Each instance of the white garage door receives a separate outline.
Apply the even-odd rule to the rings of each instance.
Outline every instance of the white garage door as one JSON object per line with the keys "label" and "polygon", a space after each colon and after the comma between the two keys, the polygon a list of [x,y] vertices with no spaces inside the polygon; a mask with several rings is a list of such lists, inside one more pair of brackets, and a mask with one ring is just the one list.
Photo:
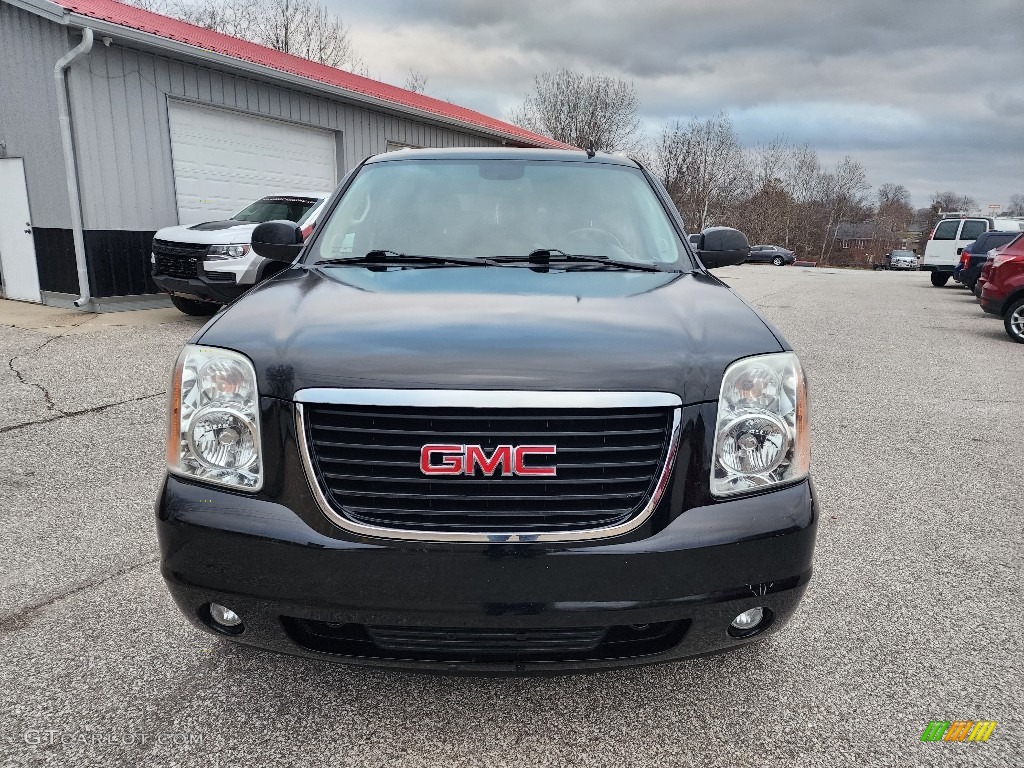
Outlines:
{"label": "white garage door", "polygon": [[271,194],[330,192],[336,184],[335,136],[332,132],[302,127],[281,121],[259,118],[227,110],[204,107],[182,102],[169,102],[169,118],[176,198],[180,224],[191,224],[228,218],[256,199]]}

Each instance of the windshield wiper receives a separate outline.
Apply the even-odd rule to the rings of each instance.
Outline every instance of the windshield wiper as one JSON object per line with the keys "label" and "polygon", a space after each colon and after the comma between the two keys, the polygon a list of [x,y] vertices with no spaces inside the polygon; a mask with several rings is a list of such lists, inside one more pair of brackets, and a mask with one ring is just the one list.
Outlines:
{"label": "windshield wiper", "polygon": [[400,253],[392,250],[378,249],[369,251],[363,256],[326,259],[314,262],[312,266],[346,266],[367,267],[371,269],[375,267],[383,269],[389,266],[411,267],[418,266],[495,266],[495,263],[487,259],[421,255]]}
{"label": "windshield wiper", "polygon": [[619,260],[604,256],[579,254],[570,254],[556,248],[535,249],[525,257],[519,256],[497,257],[494,261],[501,264],[520,263],[525,262],[532,267],[545,268],[551,267],[564,268],[570,268],[575,265],[582,267],[592,266],[596,267],[653,272],[659,272],[663,271],[660,267],[648,263]]}

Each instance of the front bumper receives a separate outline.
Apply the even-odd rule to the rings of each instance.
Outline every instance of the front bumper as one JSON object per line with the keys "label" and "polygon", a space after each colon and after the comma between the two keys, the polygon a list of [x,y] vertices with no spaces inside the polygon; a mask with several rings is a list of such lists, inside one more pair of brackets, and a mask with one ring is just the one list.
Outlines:
{"label": "front bumper", "polygon": [[[162,572],[176,603],[195,625],[216,633],[205,608],[214,601],[241,615],[245,628],[232,639],[266,649],[341,662],[443,672],[518,673],[604,668],[666,661],[732,648],[777,630],[793,613],[811,575],[818,511],[811,481],[767,493],[688,509],[659,531],[641,540],[518,544],[445,544],[329,536],[311,527],[285,505],[167,477],[157,503],[157,527],[162,553]],[[444,637],[467,629],[515,634],[609,627],[607,638],[632,632],[651,641],[570,653],[497,654],[472,650],[454,653],[396,650],[366,641],[379,628]],[[766,607],[772,618],[761,632],[743,637],[731,636],[728,624],[740,613],[754,607]],[[666,627],[657,639],[647,627]]]}
{"label": "front bumper", "polygon": [[253,285],[239,285],[233,281],[219,280],[211,280],[202,275],[189,279],[174,277],[168,275],[155,273],[151,276],[155,284],[164,292],[198,300],[225,304],[230,304]]}

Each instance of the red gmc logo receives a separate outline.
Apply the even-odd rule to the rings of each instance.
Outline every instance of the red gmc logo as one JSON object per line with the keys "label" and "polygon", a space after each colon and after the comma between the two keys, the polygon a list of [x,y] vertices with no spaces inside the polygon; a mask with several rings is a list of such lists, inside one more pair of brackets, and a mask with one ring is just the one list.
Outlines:
{"label": "red gmc logo", "polygon": [[532,455],[556,455],[556,445],[500,445],[489,457],[480,445],[428,444],[421,447],[420,464],[421,472],[426,475],[473,475],[477,466],[487,475],[492,476],[499,473],[506,475],[533,476],[556,476],[556,466],[545,466],[527,465],[526,458]]}

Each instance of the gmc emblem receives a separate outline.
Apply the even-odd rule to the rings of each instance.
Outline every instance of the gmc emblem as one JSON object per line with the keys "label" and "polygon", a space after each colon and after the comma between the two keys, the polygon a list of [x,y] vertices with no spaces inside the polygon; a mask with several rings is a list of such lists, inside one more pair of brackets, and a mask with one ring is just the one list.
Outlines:
{"label": "gmc emblem", "polygon": [[426,475],[473,475],[477,466],[487,475],[492,476],[498,473],[505,475],[534,476],[556,476],[556,466],[545,466],[527,465],[526,458],[532,455],[556,455],[556,445],[499,445],[489,457],[480,445],[428,444],[421,447],[420,462],[421,472]]}

